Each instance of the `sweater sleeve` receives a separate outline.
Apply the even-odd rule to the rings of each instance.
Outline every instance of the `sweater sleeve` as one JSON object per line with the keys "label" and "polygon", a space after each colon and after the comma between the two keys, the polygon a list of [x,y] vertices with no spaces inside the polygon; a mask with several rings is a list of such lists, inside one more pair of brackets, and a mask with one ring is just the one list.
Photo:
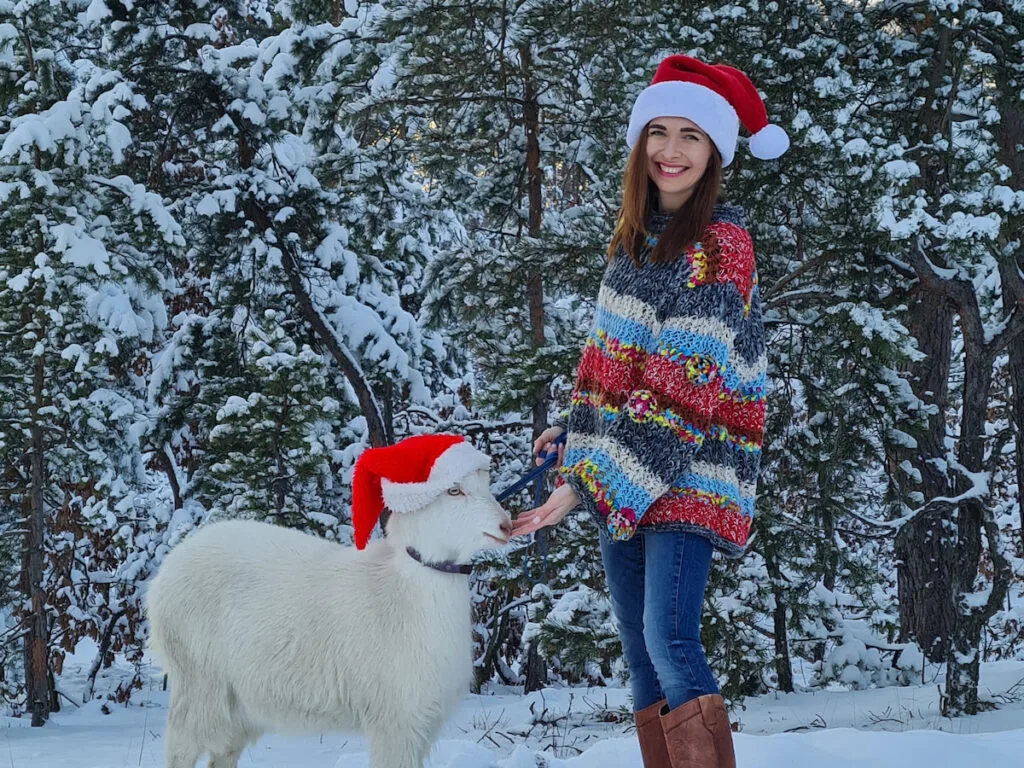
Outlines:
{"label": "sweater sleeve", "polygon": [[604,525],[611,539],[630,539],[648,508],[688,473],[693,456],[703,442],[724,392],[724,382],[736,335],[749,310],[755,272],[753,248],[746,230],[732,224],[713,224],[703,242],[707,263],[699,266],[704,273],[680,289],[663,322],[659,323],[644,359],[640,384],[625,393],[617,413],[601,436],[586,435],[577,440],[559,473],[574,487],[584,507]]}

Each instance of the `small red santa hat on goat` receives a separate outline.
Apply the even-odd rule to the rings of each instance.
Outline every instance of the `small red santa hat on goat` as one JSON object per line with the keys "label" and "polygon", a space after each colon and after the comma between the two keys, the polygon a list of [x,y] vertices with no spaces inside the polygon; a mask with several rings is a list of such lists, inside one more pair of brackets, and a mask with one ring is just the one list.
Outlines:
{"label": "small red santa hat on goat", "polygon": [[749,144],[751,153],[759,159],[775,159],[785,153],[789,146],[789,138],[782,127],[769,123],[765,106],[753,83],[742,71],[726,65],[709,65],[682,54],[667,56],[658,66],[650,85],[640,93],[633,107],[627,132],[627,144],[632,149],[649,120],[659,117],[679,117],[689,119],[709,136],[721,154],[723,166],[728,166],[733,161],[741,122],[751,136]]}
{"label": "small red santa hat on goat", "polygon": [[437,434],[408,437],[391,446],[367,449],[356,459],[352,482],[352,518],[355,545],[359,550],[364,548],[384,506],[396,513],[407,513],[422,508],[474,471],[490,468],[490,458],[457,435]]}

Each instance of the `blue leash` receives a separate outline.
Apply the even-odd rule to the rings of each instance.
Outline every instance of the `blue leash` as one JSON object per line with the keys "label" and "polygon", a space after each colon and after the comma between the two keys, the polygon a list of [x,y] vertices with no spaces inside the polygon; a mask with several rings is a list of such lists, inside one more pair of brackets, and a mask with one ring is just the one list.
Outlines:
{"label": "blue leash", "polygon": [[[558,452],[556,450],[550,453],[539,453],[537,457],[542,459],[542,463],[496,496],[496,500],[500,503],[528,486],[531,482],[534,483],[533,500],[533,508],[539,507],[542,502],[542,494],[543,486],[542,479],[545,472],[554,466],[558,458]],[[546,536],[541,536],[542,530],[537,530],[534,534],[533,541],[541,557],[541,572],[546,574],[547,558],[547,547]],[[534,586],[538,580],[534,580],[530,574],[528,557],[524,557],[524,576]],[[551,442],[556,446],[565,443],[567,432],[563,432]]]}
{"label": "blue leash", "polygon": [[[539,453],[538,457],[542,459],[543,463],[532,470],[495,497],[499,504],[527,486],[532,482],[538,479],[549,469],[553,467],[557,460],[557,451],[549,453]],[[567,433],[563,432],[551,442],[557,445],[565,443]],[[539,495],[535,492],[534,501],[536,506],[540,505]],[[537,488],[541,487],[538,482]]]}

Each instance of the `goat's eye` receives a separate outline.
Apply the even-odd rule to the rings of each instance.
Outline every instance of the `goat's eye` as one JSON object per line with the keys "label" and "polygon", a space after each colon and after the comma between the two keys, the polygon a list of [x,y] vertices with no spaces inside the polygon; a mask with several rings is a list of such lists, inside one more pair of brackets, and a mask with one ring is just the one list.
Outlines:
{"label": "goat's eye", "polygon": [[449,496],[463,496],[464,494],[463,490],[459,486],[454,486],[449,488],[447,492]]}

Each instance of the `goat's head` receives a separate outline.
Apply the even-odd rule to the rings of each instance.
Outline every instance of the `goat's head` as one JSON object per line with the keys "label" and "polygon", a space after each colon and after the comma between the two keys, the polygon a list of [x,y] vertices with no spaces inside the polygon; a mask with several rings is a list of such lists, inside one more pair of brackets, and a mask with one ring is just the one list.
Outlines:
{"label": "goat's head", "polygon": [[508,514],[498,503],[490,491],[488,470],[477,469],[453,483],[424,507],[411,512],[391,514],[387,524],[387,535],[396,547],[412,546],[427,560],[466,562],[479,551],[502,546],[507,543],[511,535],[511,520]]}
{"label": "goat's head", "polygon": [[387,527],[388,536],[397,548],[413,547],[430,560],[451,560],[463,562],[480,550],[505,545],[511,534],[511,521],[489,490],[490,458],[456,435],[420,435],[407,438],[392,446],[368,449],[358,458],[353,476],[353,520],[356,547],[364,546],[377,519],[381,506],[385,505],[392,511]]}

